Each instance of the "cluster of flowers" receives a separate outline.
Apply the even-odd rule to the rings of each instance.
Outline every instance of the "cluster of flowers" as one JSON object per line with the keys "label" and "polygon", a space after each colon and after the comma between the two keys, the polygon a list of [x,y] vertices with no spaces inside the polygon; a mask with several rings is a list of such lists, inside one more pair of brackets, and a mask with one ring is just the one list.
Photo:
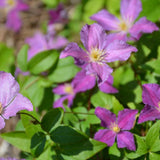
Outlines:
{"label": "cluster of flowers", "polygon": [[[143,33],[151,33],[159,29],[155,24],[149,21],[144,17],[140,18],[136,23],[135,21],[142,9],[141,0],[121,0],[121,19],[117,18],[106,10],[102,10],[92,16],[91,15],[91,19],[97,21],[98,24],[95,23],[91,25],[85,25],[82,29],[80,34],[82,42],[86,50],[84,50],[75,43],[71,43],[61,52],[60,58],[64,58],[68,56],[72,56],[75,60],[75,64],[81,67],[81,71],[74,78],[71,83],[62,84],[57,87],[53,89],[53,92],[62,96],[61,98],[54,102],[54,107],[63,107],[64,100],[68,100],[68,104],[69,108],[72,105],[74,97],[79,92],[83,92],[92,88],[96,85],[96,80],[100,91],[107,93],[115,93],[119,91],[112,86],[113,82],[113,78],[111,74],[114,70],[105,63],[117,61],[125,61],[129,58],[131,53],[138,51],[135,47],[127,44],[129,40],[135,41],[139,39]],[[109,146],[112,146],[117,135],[117,141],[119,149],[125,147],[130,150],[136,150],[133,134],[127,131],[133,128],[138,110],[125,109],[119,112],[117,120],[115,114],[106,109],[99,107],[97,107],[95,111],[96,116],[100,118],[102,126],[108,128],[99,130],[95,135],[95,139],[105,143]],[[143,92],[142,96],[145,107],[141,112],[138,121],[140,123],[150,120],[160,119],[160,86],[156,84],[143,84]],[[113,32],[109,34],[106,34],[105,30]]]}

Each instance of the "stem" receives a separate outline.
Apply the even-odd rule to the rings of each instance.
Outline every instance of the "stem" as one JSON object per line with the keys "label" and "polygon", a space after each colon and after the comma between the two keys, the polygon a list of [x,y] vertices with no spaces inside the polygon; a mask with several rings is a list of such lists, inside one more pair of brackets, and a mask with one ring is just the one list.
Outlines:
{"label": "stem", "polygon": [[31,114],[23,112],[20,112],[16,114],[21,114],[19,115],[23,114],[29,116],[33,119],[39,124],[41,125],[41,122],[33,116]]}
{"label": "stem", "polygon": [[93,113],[88,113],[76,112],[63,112],[65,113],[74,114],[78,114],[91,115],[96,115]]}

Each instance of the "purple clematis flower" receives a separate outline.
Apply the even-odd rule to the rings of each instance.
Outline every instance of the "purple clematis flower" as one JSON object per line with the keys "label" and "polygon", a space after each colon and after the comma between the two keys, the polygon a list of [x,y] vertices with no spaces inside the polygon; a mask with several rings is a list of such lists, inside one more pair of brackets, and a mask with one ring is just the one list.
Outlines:
{"label": "purple clematis flower", "polygon": [[32,111],[33,109],[32,103],[30,102],[31,101],[19,93],[20,87],[19,89],[19,85],[14,78],[10,73],[5,73],[7,72],[0,71],[0,91],[0,129],[4,128],[5,124],[5,123],[4,119],[8,119],[11,117],[17,115],[15,114],[21,110],[25,110]]}
{"label": "purple clematis flower", "polygon": [[95,113],[98,118],[100,118],[102,127],[103,126],[109,129],[101,129],[95,134],[94,139],[105,143],[109,146],[111,146],[114,144],[116,136],[117,138],[118,149],[119,148],[125,148],[125,147],[130,150],[136,150],[136,147],[134,141],[134,137],[132,133],[128,132],[128,130],[130,130],[133,128],[135,120],[135,117],[138,112],[137,110],[125,109],[121,111],[119,111],[118,117],[116,120],[116,115],[104,108],[98,107],[95,109]]}
{"label": "purple clematis flower", "polygon": [[20,159],[9,157],[7,158],[0,158],[0,160],[26,160],[24,159]]}
{"label": "purple clematis flower", "polygon": [[29,38],[26,39],[26,43],[29,44],[30,48],[28,52],[28,60],[29,60],[38,53],[46,50],[55,49],[59,49],[64,47],[68,42],[66,38],[60,36],[56,36],[54,30],[54,26],[48,26],[48,33],[45,35],[40,32],[37,32],[33,37]]}
{"label": "purple clematis flower", "polygon": [[143,122],[151,120],[152,121],[156,119],[160,119],[160,85],[156,84],[145,84],[143,85],[143,89],[142,96],[143,102],[145,105],[143,109],[140,113],[138,121],[138,123],[143,123]]}
{"label": "purple clematis flower", "polygon": [[121,14],[121,19],[116,18],[115,16],[111,14],[106,10],[102,10],[92,16],[91,15],[91,19],[96,21],[101,25],[103,26],[105,30],[109,31],[113,31],[117,33],[117,34],[114,35],[119,39],[127,40],[127,34],[130,34],[130,39],[134,40],[138,40],[141,37],[142,33],[151,33],[154,31],[159,30],[159,29],[155,24],[150,21],[147,20],[146,17],[144,17],[140,18],[136,23],[135,21],[142,9],[142,5],[140,0],[121,0],[121,10],[120,8]]}
{"label": "purple clematis flower", "polygon": [[23,2],[23,0],[0,0],[0,7],[4,9],[7,15],[7,22],[6,24],[9,29],[11,29],[16,32],[19,31],[22,25],[22,23],[20,17],[20,13],[21,11],[25,11],[28,10],[29,6],[28,8],[28,5]]}
{"label": "purple clematis flower", "polygon": [[109,62],[113,62],[118,60],[123,61],[127,60],[132,52],[136,52],[138,50],[134,47],[129,45],[122,41],[116,40],[110,36],[107,36],[107,35],[102,27],[97,24],[94,24],[90,25],[86,25],[82,28],[81,33],[81,40],[83,44],[86,49],[86,51],[85,51],[79,47],[76,43],[70,43],[61,54],[59,58],[63,58],[69,56],[73,56],[75,60],[77,65],[82,66],[80,67],[85,68],[87,74],[91,74],[95,75],[98,79],[98,83],[101,84],[105,82],[108,78],[108,77],[112,72],[113,70],[105,63]]}

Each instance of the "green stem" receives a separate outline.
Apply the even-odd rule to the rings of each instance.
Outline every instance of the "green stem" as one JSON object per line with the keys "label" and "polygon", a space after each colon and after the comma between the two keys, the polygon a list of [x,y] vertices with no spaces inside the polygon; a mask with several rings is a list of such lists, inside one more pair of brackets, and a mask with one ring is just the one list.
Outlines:
{"label": "green stem", "polygon": [[78,114],[91,115],[96,115],[93,113],[88,113],[76,112],[64,112],[64,113],[77,114]]}

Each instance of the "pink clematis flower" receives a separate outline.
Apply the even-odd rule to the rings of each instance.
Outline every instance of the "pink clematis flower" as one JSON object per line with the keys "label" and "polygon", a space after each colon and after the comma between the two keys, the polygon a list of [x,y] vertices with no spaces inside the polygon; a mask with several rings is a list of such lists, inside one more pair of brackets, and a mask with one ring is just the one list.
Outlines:
{"label": "pink clematis flower", "polygon": [[143,102],[145,105],[143,109],[140,113],[138,121],[138,123],[143,123],[143,122],[151,120],[152,121],[156,119],[160,119],[160,85],[156,84],[145,84],[143,85],[143,89],[142,96]]}
{"label": "pink clematis flower", "polygon": [[19,89],[19,84],[17,83],[15,79],[10,73],[5,73],[7,72],[0,71],[0,91],[0,129],[4,128],[5,124],[5,122],[4,120],[16,115],[16,113],[20,111],[21,110],[25,110],[32,111],[33,109],[32,103],[30,102],[31,101],[19,93],[20,87]]}
{"label": "pink clematis flower", "polygon": [[137,50],[136,48],[127,44],[123,41],[115,40],[111,36],[107,36],[107,35],[102,27],[97,24],[93,24],[91,25],[86,25],[82,28],[81,33],[81,40],[83,44],[86,49],[86,51],[85,51],[79,47],[76,43],[70,43],[61,54],[59,58],[63,58],[69,56],[73,56],[75,60],[77,65],[82,66],[80,67],[85,68],[87,74],[92,74],[96,76],[98,80],[98,83],[101,84],[105,82],[108,78],[108,77],[112,72],[113,70],[105,63],[117,61],[118,60],[123,61],[127,60],[130,56],[131,52],[136,52]]}
{"label": "pink clematis flower", "polygon": [[135,151],[136,149],[135,143],[134,141],[134,137],[132,133],[128,132],[128,130],[130,130],[133,128],[135,120],[135,117],[138,112],[137,110],[125,109],[121,111],[119,111],[118,117],[116,120],[116,115],[104,108],[98,107],[95,109],[95,113],[98,118],[100,118],[102,126],[107,128],[109,129],[101,129],[95,134],[94,139],[105,143],[109,146],[111,146],[114,144],[116,136],[117,138],[117,142],[118,148],[124,148],[126,147],[127,149]]}
{"label": "pink clematis flower", "polygon": [[10,29],[16,32],[19,31],[22,25],[22,23],[20,17],[20,13],[21,11],[25,11],[28,10],[29,6],[28,8],[28,5],[23,2],[23,0],[0,0],[0,7],[4,9],[7,15],[7,21],[6,26]]}
{"label": "pink clematis flower", "polygon": [[159,30],[159,29],[155,24],[148,20],[144,17],[140,18],[136,23],[135,21],[142,9],[142,5],[140,0],[121,0],[121,10],[120,8],[121,14],[121,19],[116,18],[115,16],[111,14],[106,10],[102,10],[95,14],[91,16],[91,19],[96,21],[101,25],[103,26],[105,30],[110,31],[116,32],[116,34],[113,34],[119,39],[128,40],[127,35],[127,34],[131,35],[129,39],[133,40],[137,40],[141,37],[142,33],[151,33],[154,31]]}

